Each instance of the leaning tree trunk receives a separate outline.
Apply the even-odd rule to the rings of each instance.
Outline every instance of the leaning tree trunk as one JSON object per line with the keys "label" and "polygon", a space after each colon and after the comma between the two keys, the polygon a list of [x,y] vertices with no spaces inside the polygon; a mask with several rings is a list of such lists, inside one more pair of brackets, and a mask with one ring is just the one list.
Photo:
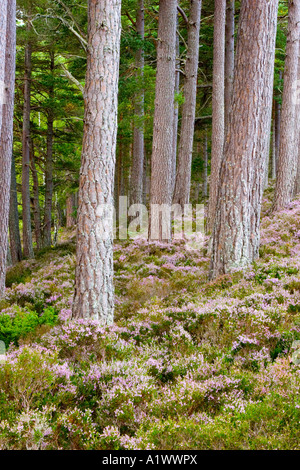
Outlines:
{"label": "leaning tree trunk", "polygon": [[14,265],[22,260],[22,249],[20,236],[19,219],[18,207],[17,188],[16,177],[15,160],[12,154],[11,167],[11,175],[10,198],[9,225],[9,231],[10,249],[13,266]]}
{"label": "leaning tree trunk", "polygon": [[[14,99],[15,75],[16,34],[16,4],[14,0],[6,2],[0,2],[0,28],[4,24],[2,16],[4,15],[8,18],[4,28],[0,33],[6,36],[5,53],[1,50],[0,55],[4,60],[5,103],[0,107],[2,114],[2,121],[0,143],[0,205],[0,297],[2,296],[5,288],[5,280],[7,257],[10,198],[11,169],[11,165],[13,138],[13,121]],[[0,68],[4,65],[0,63]]]}
{"label": "leaning tree trunk", "polygon": [[234,16],[235,12],[235,0],[227,0],[226,18],[225,37],[225,129],[227,128],[228,124],[230,109],[230,105],[232,94],[234,71],[234,44],[235,22]]}
{"label": "leaning tree trunk", "polygon": [[178,153],[178,161],[174,194],[173,198],[173,202],[182,206],[189,203],[191,180],[191,170],[193,146],[195,121],[196,102],[198,69],[199,47],[200,22],[201,16],[201,0],[191,0],[190,5],[190,11],[188,23],[188,34],[186,63],[185,68],[184,91],[184,103],[182,109],[182,113],[181,128]]}
{"label": "leaning tree trunk", "polygon": [[[22,147],[22,209],[23,231],[23,249],[24,257],[31,258],[34,256],[32,242],[31,220],[30,201],[30,186],[29,182],[30,174],[30,111],[31,89],[32,56],[32,50],[30,40],[27,40],[27,43],[25,47],[25,65],[24,88],[23,128]],[[30,32],[30,26],[28,26],[26,31]]]}
{"label": "leaning tree trunk", "polygon": [[105,324],[113,323],[114,307],[113,266],[113,195],[117,126],[118,87],[119,69],[121,20],[121,0],[88,0],[88,58],[85,91],[85,120],[82,155],[79,192],[79,201],[77,225],[77,245],[74,299],[72,317],[93,319]]}
{"label": "leaning tree trunk", "polygon": [[49,88],[49,106],[47,114],[47,150],[46,154],[45,177],[45,204],[44,208],[43,239],[43,247],[50,247],[52,242],[51,238],[52,216],[53,183],[53,147],[54,125],[54,74],[55,60],[53,50],[50,53],[50,64],[51,82]]}
{"label": "leaning tree trunk", "polygon": [[277,19],[278,1],[253,0],[249,2],[244,0],[241,5],[240,19],[236,59],[232,104],[223,159],[220,171],[220,184],[216,214],[216,221],[213,234],[210,278],[215,278],[230,271],[235,268],[241,268],[247,266],[258,256],[260,211],[262,199],[266,160],[265,150],[268,146],[269,133],[264,130],[268,129],[271,112]]}
{"label": "leaning tree trunk", "polygon": [[297,161],[298,149],[296,143],[296,113],[297,91],[298,62],[300,29],[300,1],[289,0],[289,10],[288,29],[285,64],[284,79],[284,85],[282,103],[279,153],[273,210],[279,211],[285,208],[290,202],[293,195],[294,186],[297,168]]}
{"label": "leaning tree trunk", "polygon": [[[137,121],[134,126],[133,137],[133,159],[131,177],[131,204],[142,204],[143,186],[144,154],[144,93],[143,86],[141,83],[138,85],[143,87],[136,96],[135,99],[135,108],[134,110]],[[136,30],[139,37],[143,42],[144,38],[144,0],[139,0],[136,22]],[[144,55],[143,46],[137,50],[135,60],[137,71],[137,77],[140,82],[144,75]]]}
{"label": "leaning tree trunk", "polygon": [[157,63],[156,86],[154,120],[153,129],[153,140],[151,168],[150,209],[150,214],[149,235],[150,239],[169,240],[169,235],[163,234],[162,222],[159,217],[155,217],[153,211],[156,205],[166,204],[170,206],[172,199],[171,190],[172,182],[173,134],[175,75],[176,51],[176,32],[177,0],[160,0],[159,7],[158,41],[157,48]]}
{"label": "leaning tree trunk", "polygon": [[225,35],[226,13],[226,0],[215,0],[214,33],[213,78],[212,113],[212,138],[211,161],[211,171],[208,208],[207,227],[207,233],[212,232],[215,220],[215,216],[218,192],[220,168],[223,156],[224,137],[225,127],[225,90],[224,86],[225,58]]}

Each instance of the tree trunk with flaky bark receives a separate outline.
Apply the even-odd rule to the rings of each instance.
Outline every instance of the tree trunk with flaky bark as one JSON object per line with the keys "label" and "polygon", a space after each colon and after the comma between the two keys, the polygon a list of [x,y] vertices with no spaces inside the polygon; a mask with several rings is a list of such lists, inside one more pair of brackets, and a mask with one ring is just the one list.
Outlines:
{"label": "tree trunk with flaky bark", "polygon": [[[174,112],[173,145],[172,164],[171,187],[171,193],[173,197],[175,187],[176,175],[177,157],[178,135],[178,126],[179,110],[179,106],[178,102],[175,102],[174,108]],[[180,46],[179,33],[177,30],[176,39],[176,61],[175,65],[176,69],[175,76],[175,95],[179,93],[180,89]],[[177,24],[176,28],[178,29],[178,15],[177,18]]]}
{"label": "tree trunk with flaky bark", "polygon": [[190,0],[190,11],[188,23],[188,29],[187,52],[185,69],[184,90],[184,103],[182,109],[182,116],[178,155],[178,161],[174,194],[173,198],[173,202],[182,206],[189,203],[191,180],[191,169],[193,146],[196,103],[198,69],[199,47],[200,22],[201,16],[201,0]]}
{"label": "tree trunk with flaky bark", "polygon": [[46,154],[45,177],[45,204],[44,208],[43,237],[43,247],[50,247],[52,242],[51,238],[52,216],[53,183],[53,148],[54,126],[54,112],[53,108],[54,94],[54,76],[55,58],[52,50],[50,53],[50,65],[51,83],[49,89],[49,99],[50,103],[47,115],[47,150]]}
{"label": "tree trunk with flaky bark", "polygon": [[203,149],[203,156],[204,160],[203,171],[203,181],[202,194],[203,198],[207,198],[208,192],[208,141],[207,130],[206,128],[205,135]]}
{"label": "tree trunk with flaky bark", "polygon": [[215,220],[215,216],[219,183],[219,178],[220,168],[223,156],[225,124],[225,90],[224,86],[225,60],[225,35],[226,13],[226,0],[215,0],[214,31],[214,44],[213,67],[213,85],[212,108],[212,138],[211,161],[211,172],[207,224],[207,232],[212,232]]}
{"label": "tree trunk with flaky bark", "polygon": [[[133,159],[131,175],[131,204],[142,204],[143,186],[144,154],[144,91],[142,88],[135,98],[135,108],[134,110],[137,120],[134,126],[133,137]],[[136,22],[136,30],[138,35],[141,40],[144,40],[144,0],[139,0]],[[141,80],[144,74],[144,52],[142,47],[137,50],[135,60],[137,72],[137,78]]]}
{"label": "tree trunk with flaky bark", "polygon": [[[265,150],[268,145],[269,135],[266,129],[269,125],[273,92],[273,81],[277,19],[278,1],[252,0],[251,2],[243,1],[241,5],[232,104],[223,159],[220,171],[220,183],[216,215],[216,221],[213,234],[210,278],[215,278],[236,268],[246,267],[257,258],[259,246],[259,230],[261,206],[266,161]],[[270,108],[262,112],[263,107]]]}
{"label": "tree trunk with flaky bark", "polygon": [[74,218],[75,204],[75,196],[73,193],[67,197],[66,204],[66,227],[69,228],[73,227],[76,223],[75,216]]}
{"label": "tree trunk with flaky bark", "polygon": [[154,216],[152,209],[157,205],[165,204],[170,205],[172,201],[171,187],[172,185],[172,161],[174,124],[173,126],[174,114],[175,67],[176,59],[176,32],[177,0],[160,0],[159,9],[158,41],[157,48],[157,63],[156,86],[154,120],[153,131],[153,141],[151,167],[150,210],[149,238],[154,232],[159,240],[163,240],[162,225],[158,218]]}
{"label": "tree trunk with flaky bark", "polygon": [[10,249],[12,261],[13,265],[17,263],[22,260],[22,249],[20,236],[19,219],[18,207],[17,188],[16,178],[15,161],[14,157],[12,154],[11,169],[11,175],[10,198],[9,223],[9,231]]}
{"label": "tree trunk with flaky bark", "polygon": [[[24,88],[23,128],[22,149],[22,209],[23,231],[23,252],[25,257],[30,258],[34,257],[32,242],[31,220],[30,201],[30,187],[29,183],[30,173],[30,118],[31,84],[32,62],[32,48],[29,40],[28,39],[25,49],[25,65]],[[30,31],[30,26],[28,23],[27,31]]]}
{"label": "tree trunk with flaky bark", "polygon": [[300,1],[289,0],[289,11],[285,66],[284,77],[284,85],[282,103],[279,153],[275,191],[273,210],[278,211],[284,209],[290,202],[293,195],[294,186],[297,168],[297,161],[298,149],[296,145],[296,112],[297,90],[298,66],[299,43],[300,33]]}
{"label": "tree trunk with flaky bark", "polygon": [[38,252],[42,247],[42,242],[41,219],[41,214],[39,198],[39,185],[38,174],[36,168],[35,162],[34,145],[33,139],[30,139],[30,145],[31,149],[30,152],[30,164],[33,183],[33,204],[34,226],[34,230],[36,245]]}
{"label": "tree trunk with flaky bark", "polygon": [[233,85],[234,71],[234,44],[235,22],[234,14],[235,14],[235,0],[227,0],[226,18],[225,37],[225,130],[227,127],[229,118],[230,106]]}
{"label": "tree trunk with flaky bark", "polygon": [[77,250],[76,257],[75,290],[72,317],[93,319],[105,324],[113,323],[114,309],[113,264],[113,196],[117,128],[118,87],[119,69],[121,20],[121,0],[88,0],[88,39],[89,43],[85,92],[85,119],[79,191],[79,202],[77,224]]}
{"label": "tree trunk with flaky bark", "polygon": [[3,295],[5,287],[5,280],[7,260],[8,236],[10,197],[11,167],[13,136],[13,121],[14,99],[15,73],[16,35],[16,5],[14,0],[7,1],[0,1],[0,32],[7,40],[0,39],[0,57],[4,61],[0,63],[0,69],[4,68],[4,75],[2,71],[0,73],[4,78],[5,87],[0,106],[1,123],[0,150],[0,228],[0,297]]}

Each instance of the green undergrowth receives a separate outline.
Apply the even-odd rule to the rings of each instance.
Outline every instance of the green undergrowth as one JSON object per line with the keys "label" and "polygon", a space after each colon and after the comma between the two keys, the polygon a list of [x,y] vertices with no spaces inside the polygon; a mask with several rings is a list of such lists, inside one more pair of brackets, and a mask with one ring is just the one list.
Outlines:
{"label": "green undergrowth", "polygon": [[270,213],[270,191],[265,194],[262,224],[260,259],[243,271],[237,270],[214,281],[208,281],[209,262],[205,244],[197,250],[191,249],[182,241],[164,244],[133,240],[115,244],[114,258],[115,278],[115,324],[108,328],[90,320],[70,320],[74,285],[74,237],[69,244],[67,239],[72,233],[62,233],[63,245],[43,251],[33,260],[27,260],[8,270],[5,296],[0,303],[0,339],[6,343],[7,358],[0,366],[0,449],[232,449],[299,449],[300,435],[300,351],[300,202],[295,201],[284,211],[274,216]]}

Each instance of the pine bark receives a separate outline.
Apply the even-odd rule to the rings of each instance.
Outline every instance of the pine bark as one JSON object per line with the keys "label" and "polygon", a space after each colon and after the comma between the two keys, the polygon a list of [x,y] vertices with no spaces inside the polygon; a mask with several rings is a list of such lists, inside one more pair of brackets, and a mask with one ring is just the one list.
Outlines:
{"label": "pine bark", "polygon": [[39,198],[39,185],[38,174],[36,168],[35,162],[34,145],[33,139],[30,139],[30,165],[32,177],[33,185],[33,204],[34,226],[34,231],[35,237],[36,247],[38,251],[42,248],[42,241],[41,218],[41,214]]}
{"label": "pine bark", "polygon": [[186,59],[184,85],[184,103],[182,109],[181,129],[178,152],[178,161],[174,194],[173,198],[173,202],[182,206],[189,203],[190,196],[191,176],[191,170],[194,134],[195,113],[196,107],[197,83],[198,70],[199,48],[200,21],[201,17],[201,0],[190,0],[190,11],[188,25],[187,55]]}
{"label": "pine bark", "polygon": [[[144,90],[141,88],[135,99],[135,107],[134,112],[138,121],[134,126],[133,137],[133,159],[131,177],[131,204],[142,204],[143,186],[144,154],[144,125],[143,121],[144,117]],[[143,42],[144,39],[144,34],[145,30],[144,21],[144,0],[139,0],[136,22],[136,30],[139,37]],[[135,63],[137,71],[137,79],[142,80],[144,73],[144,55],[143,46],[136,51]]]}
{"label": "pine bark", "polygon": [[208,192],[208,143],[207,128],[205,131],[205,135],[203,149],[203,157],[204,161],[203,170],[203,181],[202,194],[203,198],[207,198]]}
{"label": "pine bark", "polygon": [[[266,129],[269,125],[273,92],[273,81],[277,22],[278,0],[267,2],[263,0],[252,0],[251,2],[243,1],[241,5],[232,104],[223,159],[220,171],[220,184],[216,214],[216,221],[212,241],[212,252],[210,277],[213,279],[220,275],[228,273],[233,269],[246,267],[258,257],[260,215],[266,162],[265,150],[268,146],[269,135]],[[264,107],[270,108],[263,111]]]}
{"label": "pine bark", "polygon": [[[173,126],[174,124],[173,135],[173,144],[172,165],[172,169],[171,192],[173,198],[175,186],[176,176],[177,158],[178,136],[178,128],[179,110],[179,106],[178,102],[175,102],[174,109],[174,121]],[[180,89],[180,46],[179,33],[177,30],[176,39],[176,61],[175,65],[176,69],[175,76],[175,95],[179,93]],[[177,17],[177,24],[176,28],[178,29],[178,14]]]}
{"label": "pine bark", "polygon": [[176,54],[176,32],[177,0],[160,0],[159,9],[158,41],[157,48],[157,65],[156,82],[155,103],[151,168],[150,211],[149,236],[151,239],[151,233],[156,233],[159,240],[164,240],[161,221],[154,220],[152,209],[156,205],[166,204],[170,207],[172,200],[172,168],[173,138],[174,126],[173,127],[174,109],[175,72]]}
{"label": "pine bark", "polygon": [[284,77],[284,85],[282,103],[279,154],[278,165],[273,208],[274,211],[279,211],[283,209],[290,203],[293,193],[296,175],[298,150],[296,143],[296,113],[297,91],[298,65],[299,44],[300,32],[300,1],[289,0],[289,9],[288,28]]}
{"label": "pine bark", "polygon": [[[16,5],[14,0],[6,1],[0,3],[0,20],[1,36],[3,33],[6,39],[4,45],[2,40],[1,46],[5,50],[1,50],[0,55],[4,59],[2,64],[0,64],[0,68],[4,67],[5,97],[0,104],[0,114],[2,114],[2,119],[0,143],[0,166],[1,170],[0,177],[0,275],[0,297],[4,294],[7,259],[9,214],[10,198],[11,166],[13,135],[13,117],[14,103],[15,69],[16,37]],[[6,22],[3,17],[6,16]]]}
{"label": "pine bark", "polygon": [[54,74],[55,60],[53,50],[50,53],[50,65],[51,83],[49,87],[49,99],[50,103],[47,115],[47,150],[46,154],[45,177],[45,202],[44,211],[43,234],[43,247],[50,247],[52,242],[51,238],[52,216],[53,183],[53,149],[54,127],[54,112],[53,108],[54,102]]}
{"label": "pine bark", "polygon": [[234,46],[235,20],[234,16],[235,12],[235,0],[227,0],[226,18],[225,37],[225,129],[227,128],[228,124],[230,109],[230,105],[232,93],[234,72],[234,53],[235,55]]}
{"label": "pine bark", "polygon": [[77,250],[76,257],[75,290],[72,317],[93,319],[105,324],[113,323],[114,307],[113,266],[113,218],[103,216],[104,205],[112,214],[113,206],[113,195],[117,126],[118,87],[119,69],[121,20],[121,0],[88,0],[88,55],[85,94],[85,119],[79,191],[79,201],[77,227]]}
{"label": "pine bark", "polygon": [[[30,201],[30,184],[29,186],[30,178],[30,129],[31,85],[32,61],[32,49],[30,40],[28,40],[25,47],[25,64],[24,87],[24,97],[23,120],[22,154],[22,209],[23,231],[23,253],[25,258],[31,258],[34,256],[32,242],[31,220]],[[28,23],[27,29],[28,33],[30,30],[30,26]]]}
{"label": "pine bark", "polygon": [[16,178],[15,161],[14,157],[12,154],[11,167],[11,175],[10,198],[9,223],[9,231],[10,249],[13,266],[14,265],[22,260],[22,249],[20,236],[19,219],[18,207],[17,188]]}
{"label": "pine bark", "polygon": [[75,218],[73,214],[75,209],[75,196],[73,193],[67,197],[66,204],[66,227],[69,228],[75,226],[76,222]]}
{"label": "pine bark", "polygon": [[211,233],[214,225],[218,191],[220,167],[223,157],[224,138],[225,128],[225,88],[224,84],[225,76],[225,35],[226,13],[226,0],[215,0],[214,30],[213,63],[213,85],[212,108],[212,138],[211,161],[211,171],[208,208],[207,227],[207,232]]}

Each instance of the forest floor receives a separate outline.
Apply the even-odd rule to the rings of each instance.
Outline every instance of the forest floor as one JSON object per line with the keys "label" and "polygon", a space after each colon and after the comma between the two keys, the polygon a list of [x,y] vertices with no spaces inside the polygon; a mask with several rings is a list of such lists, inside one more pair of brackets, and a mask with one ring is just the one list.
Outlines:
{"label": "forest floor", "polygon": [[295,200],[287,210],[273,216],[269,215],[270,201],[268,191],[265,196],[262,223],[260,259],[246,271],[238,270],[213,282],[208,281],[209,260],[205,251],[187,251],[181,241],[168,245],[131,240],[115,246],[116,321],[112,327],[102,327],[90,320],[70,321],[75,259],[75,243],[72,232],[62,231],[59,246],[39,253],[37,259],[24,261],[7,271],[7,292],[0,304],[0,338],[8,348],[6,359],[0,366],[0,449],[300,449],[300,370],[296,341],[300,339],[300,200]]}

